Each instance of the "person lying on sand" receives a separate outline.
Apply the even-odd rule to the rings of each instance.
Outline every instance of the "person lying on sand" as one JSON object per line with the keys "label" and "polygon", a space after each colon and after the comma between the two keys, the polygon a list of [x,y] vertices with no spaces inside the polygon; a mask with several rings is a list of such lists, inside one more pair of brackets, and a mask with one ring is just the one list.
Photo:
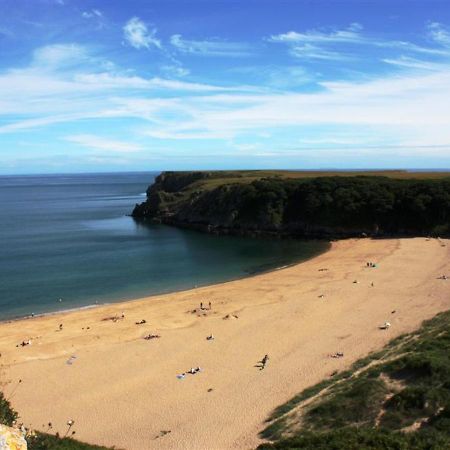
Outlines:
{"label": "person lying on sand", "polygon": [[212,333],[211,335],[207,336],[207,338],[205,339],[210,340],[214,340],[214,337]]}
{"label": "person lying on sand", "polygon": [[147,340],[156,339],[161,337],[160,335],[156,334],[149,334],[143,337],[145,338],[143,339]]}
{"label": "person lying on sand", "polygon": [[330,357],[335,358],[340,358],[344,356],[344,353],[340,352],[336,352],[335,354],[330,355]]}
{"label": "person lying on sand", "polygon": [[111,321],[116,322],[124,318],[124,315],[120,316],[122,317],[117,316],[113,316],[107,317],[102,319],[102,321]]}
{"label": "person lying on sand", "polygon": [[140,320],[142,321],[136,322],[134,323],[137,325],[145,324],[146,322],[146,320],[144,319]]}
{"label": "person lying on sand", "polygon": [[379,327],[380,330],[386,330],[390,328],[391,324],[389,322],[385,322],[382,326]]}

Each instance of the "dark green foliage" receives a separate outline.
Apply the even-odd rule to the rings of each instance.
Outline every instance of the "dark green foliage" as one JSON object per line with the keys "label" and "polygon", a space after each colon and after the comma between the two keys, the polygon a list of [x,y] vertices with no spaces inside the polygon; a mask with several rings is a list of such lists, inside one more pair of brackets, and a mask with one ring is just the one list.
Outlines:
{"label": "dark green foliage", "polygon": [[68,437],[63,438],[58,436],[49,435],[44,433],[37,433],[35,437],[27,439],[28,446],[28,450],[107,450],[107,448],[83,443]]}
{"label": "dark green foliage", "polygon": [[436,433],[413,433],[408,435],[396,432],[366,428],[344,428],[326,432],[315,433],[313,432],[304,432],[293,438],[284,440],[277,443],[260,445],[257,449],[264,450],[287,449],[322,450],[445,450],[449,448],[450,442],[446,436]]}
{"label": "dark green foliage", "polygon": [[[272,446],[268,444],[259,448],[350,449],[450,449],[450,312],[446,312],[425,323],[420,330],[413,334],[400,336],[392,341],[382,350],[354,363],[349,373],[340,373],[321,383],[306,390],[275,410],[269,420],[270,424],[261,434],[265,439],[280,440]],[[290,417],[289,413],[298,407],[302,408],[301,419],[295,419],[296,415]],[[302,402],[317,394],[321,394],[309,405],[302,407]],[[404,428],[415,425],[415,431],[404,433]],[[281,439],[287,433],[295,436],[289,439]]]}
{"label": "dark green foliage", "polygon": [[3,424],[8,426],[12,426],[14,421],[17,419],[17,413],[12,409],[9,401],[4,397],[3,393],[0,392],[0,424]]}
{"label": "dark green foliage", "polygon": [[[331,237],[358,235],[362,233],[379,236],[396,234],[409,235],[426,235],[431,234],[448,235],[450,231],[450,178],[420,180],[416,179],[398,179],[368,176],[334,176],[311,178],[286,178],[276,177],[256,179],[247,183],[232,182],[226,177],[212,188],[191,189],[201,177],[201,172],[160,175],[164,181],[159,180],[150,188],[147,202],[136,207],[133,216],[143,218],[157,218],[168,223],[190,226],[202,226],[218,231],[225,229],[230,232],[261,231],[303,236]],[[193,178],[193,184],[188,183],[189,177]],[[203,173],[204,177],[213,176],[208,173]],[[174,186],[181,186],[177,193]]]}
{"label": "dark green foliage", "polygon": [[379,379],[362,378],[358,378],[352,383],[347,385],[341,390],[310,409],[306,417],[305,426],[316,429],[325,428],[337,428],[345,426],[349,424],[360,424],[373,423],[381,406],[386,393],[385,385]]}

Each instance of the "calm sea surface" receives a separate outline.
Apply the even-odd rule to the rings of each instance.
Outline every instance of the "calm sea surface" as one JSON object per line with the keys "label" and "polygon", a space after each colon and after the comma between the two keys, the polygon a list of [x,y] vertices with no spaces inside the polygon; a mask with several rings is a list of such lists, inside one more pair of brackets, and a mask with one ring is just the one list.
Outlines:
{"label": "calm sea surface", "polygon": [[145,191],[157,173],[123,173],[119,174],[102,174],[23,176],[0,176],[0,320],[16,317],[115,301],[188,288],[228,280],[306,259],[322,251],[327,247],[325,243],[212,236],[158,225],[145,226],[136,224],[128,215],[136,203],[145,200]]}

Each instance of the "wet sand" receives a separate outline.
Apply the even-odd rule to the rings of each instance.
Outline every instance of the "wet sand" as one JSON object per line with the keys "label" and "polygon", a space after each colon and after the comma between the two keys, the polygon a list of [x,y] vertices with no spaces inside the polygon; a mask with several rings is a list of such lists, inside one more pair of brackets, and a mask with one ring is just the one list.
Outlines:
{"label": "wet sand", "polygon": [[[357,359],[381,347],[395,336],[415,329],[425,320],[450,307],[450,280],[436,279],[443,274],[450,275],[449,241],[417,238],[384,240],[347,240],[333,243],[331,250],[309,261],[284,269],[232,282],[128,302],[0,324],[1,379],[8,382],[4,390],[26,425],[39,430],[47,430],[47,422],[53,423],[52,432],[65,433],[67,420],[74,420],[75,437],[88,442],[132,450],[149,449],[250,449],[259,444],[258,434],[271,411],[303,389],[348,366]],[[179,379],[176,375],[199,366],[202,372]],[[270,358],[264,371],[255,366],[266,353]],[[328,354],[343,351],[344,358],[332,359]],[[378,329],[386,320],[392,324],[388,331]],[[159,334],[159,339],[143,340],[148,333]],[[200,301],[207,308],[210,300],[213,308],[199,310]],[[366,261],[376,262],[377,268],[367,268]],[[15,347],[30,339],[31,345]],[[101,320],[117,316],[118,320]],[[205,339],[212,333],[215,340]],[[135,325],[144,318],[145,324]]]}

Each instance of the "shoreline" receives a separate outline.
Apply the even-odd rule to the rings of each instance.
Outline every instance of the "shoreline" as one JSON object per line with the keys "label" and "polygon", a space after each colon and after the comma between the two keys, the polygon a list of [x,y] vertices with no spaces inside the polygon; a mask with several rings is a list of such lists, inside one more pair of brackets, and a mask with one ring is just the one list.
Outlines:
{"label": "shoreline", "polygon": [[332,247],[332,241],[324,239],[310,239],[315,241],[319,241],[327,244],[326,248],[318,252],[312,256],[305,259],[297,260],[287,264],[267,269],[257,270],[251,273],[233,278],[220,282],[213,282],[194,286],[190,288],[182,288],[173,290],[169,290],[140,296],[133,298],[122,299],[117,301],[110,301],[92,304],[60,310],[38,313],[33,315],[31,314],[4,319],[0,319],[0,325],[4,323],[17,322],[25,320],[31,320],[43,317],[59,315],[65,315],[74,312],[89,309],[93,309],[104,306],[117,305],[138,302],[144,299],[149,300],[153,297],[156,297],[191,291],[202,288],[221,285],[258,276],[292,267],[309,261],[321,255],[330,251]]}
{"label": "shoreline", "polygon": [[[103,305],[93,308],[17,322],[0,324],[0,347],[3,373],[10,382],[3,390],[27,427],[41,430],[44,423],[53,423],[52,433],[64,433],[68,419],[74,419],[77,438],[85,442],[134,450],[195,448],[210,449],[254,449],[261,441],[258,435],[272,411],[306,388],[328,377],[334,372],[347,370],[353,362],[382,347],[395,337],[418,328],[423,321],[449,308],[448,282],[436,278],[450,271],[450,240],[416,238],[384,240],[361,239],[333,242],[330,250],[300,264],[254,276],[210,286],[123,303]],[[181,380],[176,377],[190,367],[202,367],[201,372]],[[271,358],[263,372],[254,365],[266,354]],[[142,338],[151,332],[162,338],[149,341]],[[343,358],[335,359],[328,356],[337,351],[345,353]],[[24,339],[32,339],[32,345],[15,347]],[[391,324],[390,330],[380,330],[379,326],[388,320]],[[377,268],[367,268],[366,261],[376,262]],[[212,300],[212,308],[199,309],[199,304],[207,305]],[[144,318],[145,325],[136,324]],[[205,339],[212,334],[215,340]]]}

